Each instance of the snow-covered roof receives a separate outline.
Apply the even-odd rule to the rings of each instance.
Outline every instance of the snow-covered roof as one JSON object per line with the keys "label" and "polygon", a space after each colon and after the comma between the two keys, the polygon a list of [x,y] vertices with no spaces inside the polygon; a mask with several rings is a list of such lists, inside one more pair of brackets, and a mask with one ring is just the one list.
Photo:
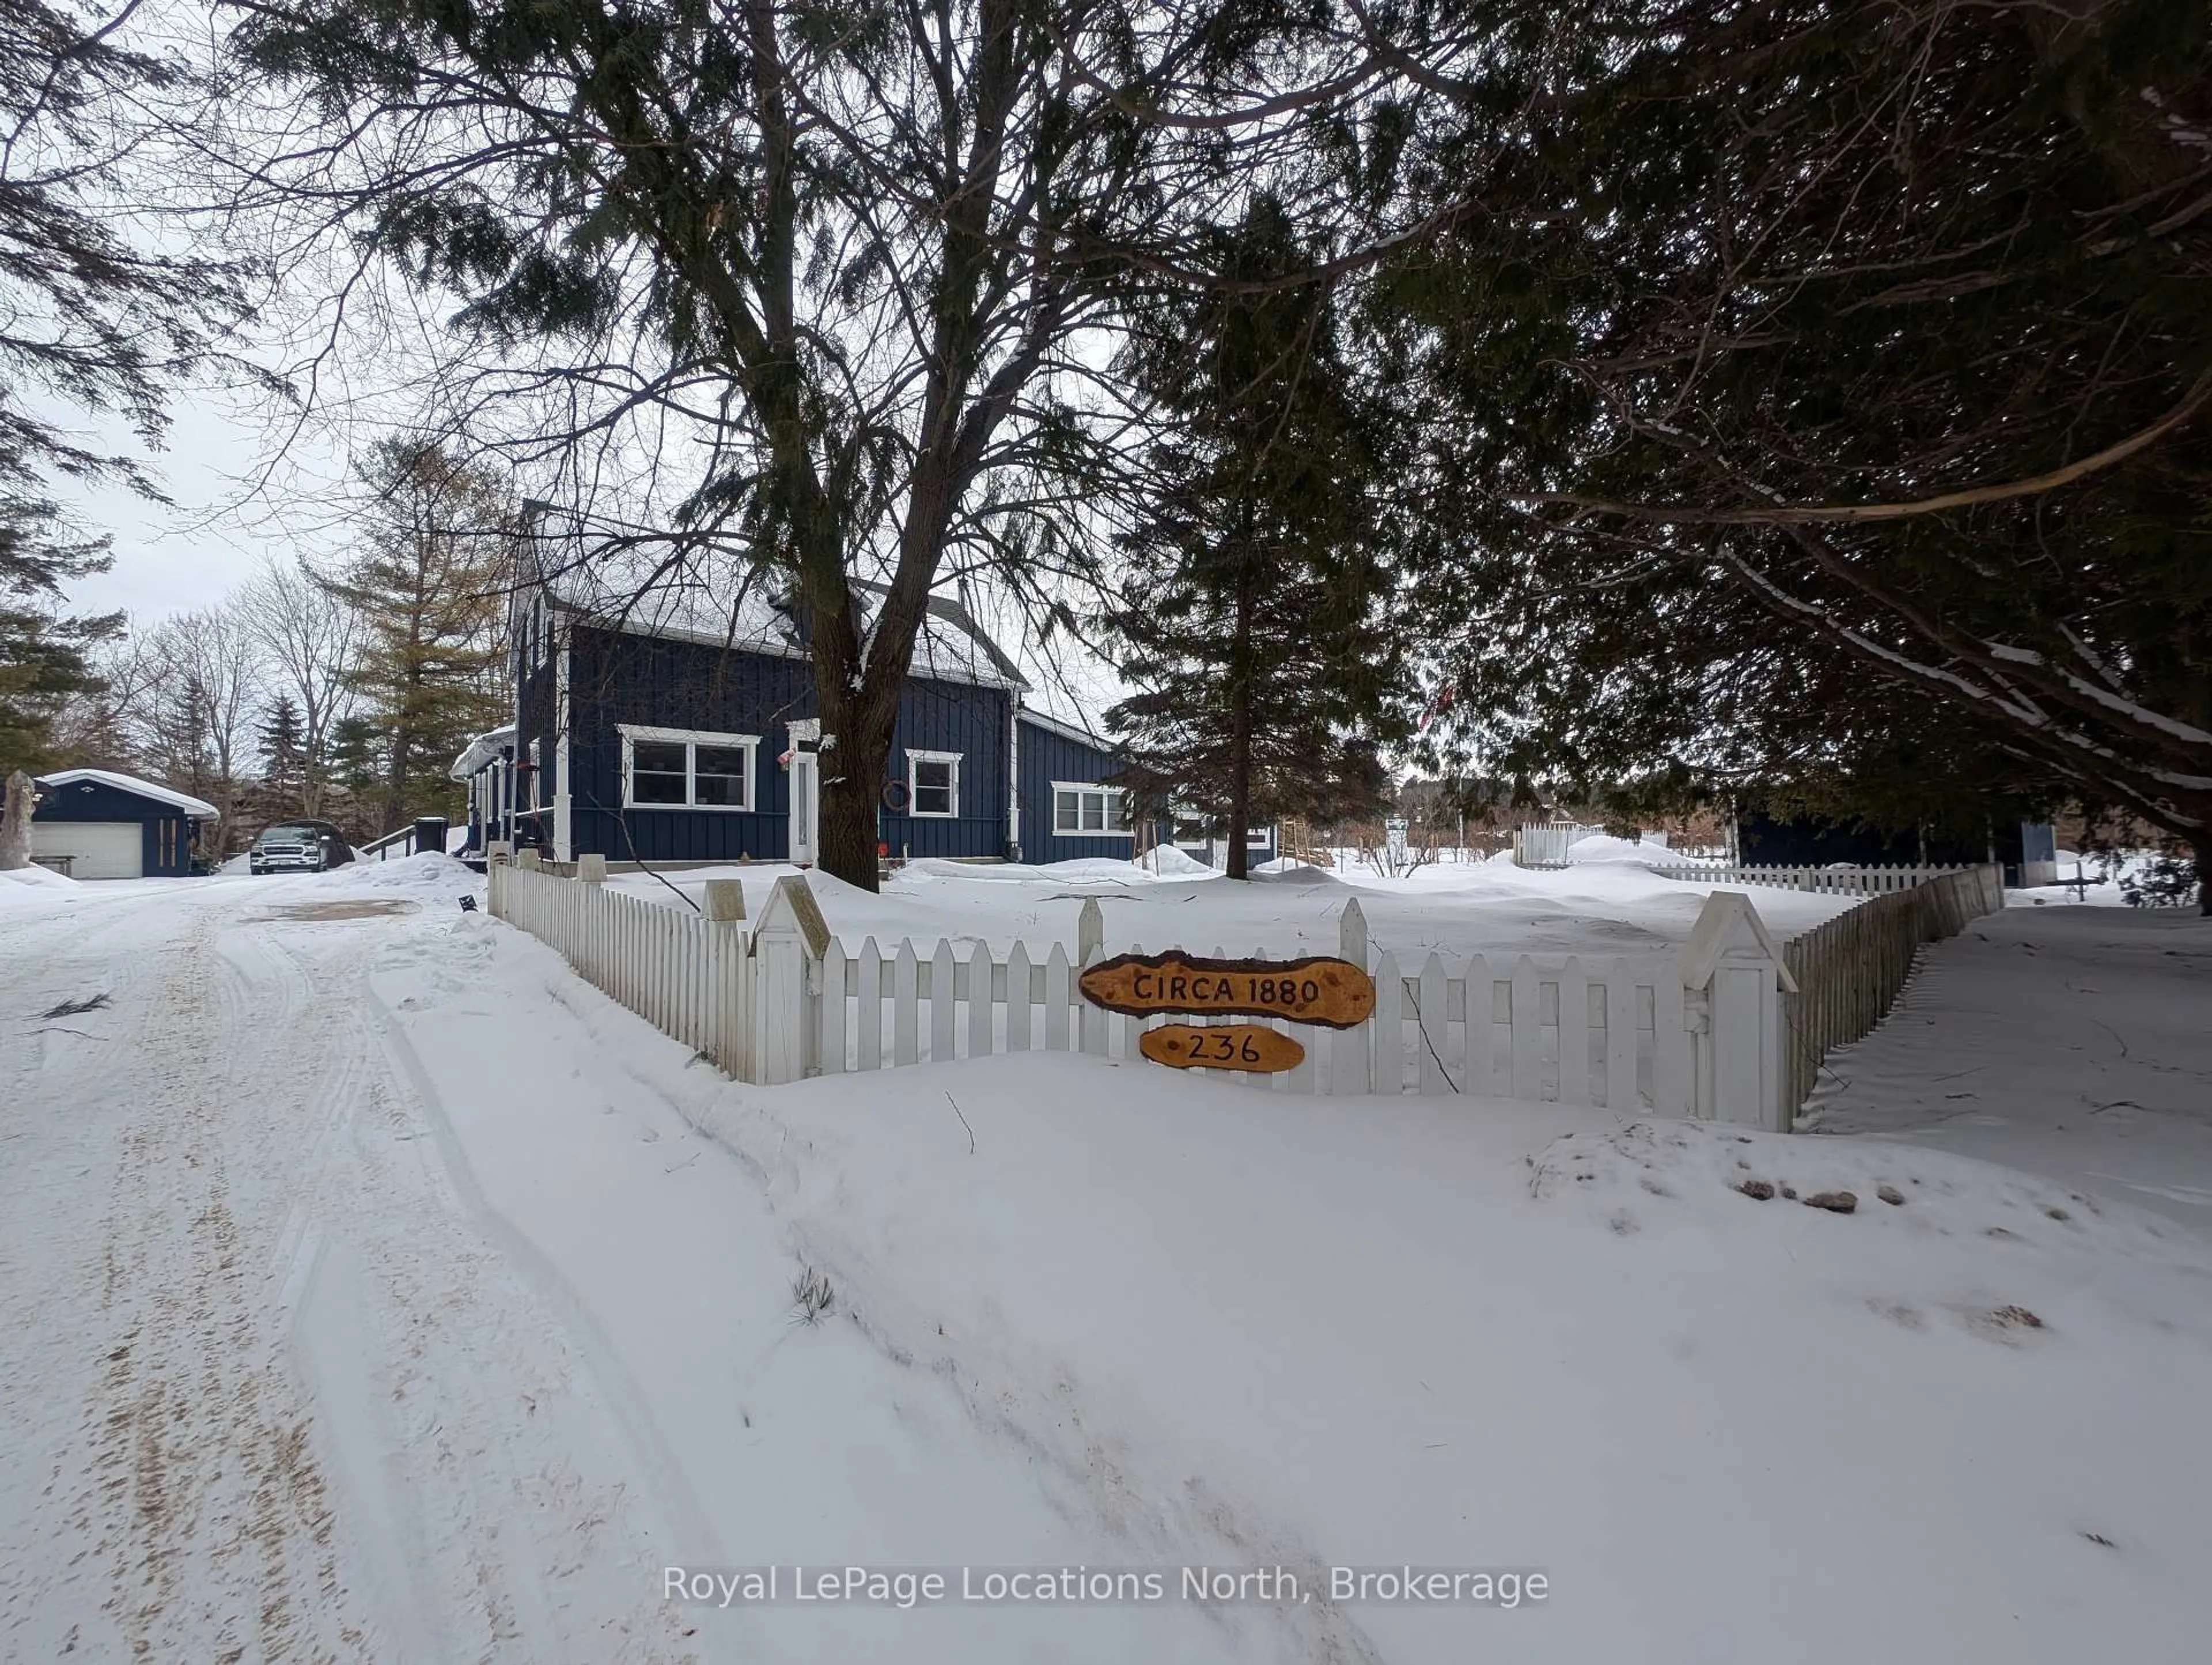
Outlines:
{"label": "snow-covered roof", "polygon": [[210,803],[147,781],[100,769],[80,768],[64,770],[40,777],[41,786],[52,787],[82,781],[94,782],[168,805],[195,819],[216,819],[222,811]]}
{"label": "snow-covered roof", "polygon": [[[568,556],[547,580],[557,601],[599,623],[631,633],[675,638],[795,658],[805,658],[806,646],[791,603],[736,553],[714,545],[679,549],[672,543],[659,541]],[[1016,689],[1028,686],[1018,668],[957,599],[933,594],[917,635],[911,675]],[[853,585],[864,612],[863,631],[871,629],[887,588],[862,580]]]}
{"label": "snow-covered roof", "polygon": [[1117,742],[1105,733],[1094,732],[1078,723],[1063,720],[1024,705],[1019,712],[1021,720],[1069,740],[1102,751],[1113,752],[1117,750]]}
{"label": "snow-covered roof", "polygon": [[450,770],[450,777],[456,781],[465,781],[500,757],[503,751],[514,744],[517,731],[513,724],[476,735],[456,759]]}

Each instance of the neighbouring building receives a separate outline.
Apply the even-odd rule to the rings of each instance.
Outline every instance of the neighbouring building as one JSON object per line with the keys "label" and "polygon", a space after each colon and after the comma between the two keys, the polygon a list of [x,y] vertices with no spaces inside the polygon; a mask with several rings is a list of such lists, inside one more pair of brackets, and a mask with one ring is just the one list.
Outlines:
{"label": "neighbouring building", "polygon": [[192,872],[203,824],[220,818],[215,805],[153,782],[99,769],[70,769],[40,777],[32,823],[33,860],[81,880],[186,876]]}

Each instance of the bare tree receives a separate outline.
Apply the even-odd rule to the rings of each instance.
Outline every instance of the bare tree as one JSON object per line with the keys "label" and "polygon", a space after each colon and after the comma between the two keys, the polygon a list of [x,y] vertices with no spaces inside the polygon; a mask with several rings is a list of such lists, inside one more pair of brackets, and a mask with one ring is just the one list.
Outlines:
{"label": "bare tree", "polygon": [[216,805],[218,813],[210,850],[217,856],[226,854],[250,775],[263,684],[259,646],[234,604],[167,619],[140,640],[131,683],[137,696],[125,714],[125,730],[145,763],[169,785]]}
{"label": "bare tree", "polygon": [[233,605],[263,663],[267,692],[289,696],[301,716],[301,747],[299,810],[305,815],[320,816],[330,776],[331,738],[355,702],[349,680],[358,653],[362,623],[358,611],[302,568],[270,563],[240,591]]}
{"label": "bare tree", "polygon": [[[1420,227],[1394,224],[1391,185],[1409,124],[1381,97],[1404,54],[1328,9],[1223,9],[1212,0],[979,0],[792,7],[749,0],[605,7],[595,0],[546,0],[483,27],[476,11],[421,0],[230,0],[237,58],[260,76],[259,108],[283,118],[240,203],[285,216],[287,246],[346,249],[332,287],[358,309],[375,255],[388,256],[453,323],[434,383],[452,426],[558,478],[540,492],[580,511],[556,565],[647,544],[641,588],[719,560],[724,594],[770,581],[804,610],[818,715],[839,763],[823,784],[823,866],[842,879],[875,885],[874,816],[898,701],[933,586],[951,578],[988,576],[1017,591],[1068,563],[1087,471],[1112,463],[1103,331],[1135,289],[1199,280],[1205,228],[1235,218],[1262,177],[1338,270]],[[1471,32],[1458,52],[1479,64],[1484,44]]]}

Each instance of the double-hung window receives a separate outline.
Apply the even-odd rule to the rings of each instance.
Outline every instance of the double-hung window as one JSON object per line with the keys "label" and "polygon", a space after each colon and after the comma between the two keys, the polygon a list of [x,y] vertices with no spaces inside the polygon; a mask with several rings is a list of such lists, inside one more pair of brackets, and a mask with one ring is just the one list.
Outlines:
{"label": "double-hung window", "polygon": [[620,728],[623,743],[623,802],[626,808],[690,808],[740,811],[751,810],[757,736],[626,726]]}
{"label": "double-hung window", "polygon": [[1132,834],[1127,795],[1117,788],[1091,783],[1054,782],[1054,833],[1055,836],[1121,836]]}
{"label": "double-hung window", "polygon": [[908,749],[908,813],[914,817],[950,818],[958,815],[958,791],[961,754]]}

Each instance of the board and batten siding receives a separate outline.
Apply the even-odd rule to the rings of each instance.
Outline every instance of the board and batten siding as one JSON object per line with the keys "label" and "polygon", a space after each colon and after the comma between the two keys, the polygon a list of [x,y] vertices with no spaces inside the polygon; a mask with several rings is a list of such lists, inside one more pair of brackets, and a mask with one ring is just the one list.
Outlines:
{"label": "board and batten siding", "polygon": [[1061,835],[1054,832],[1054,782],[1102,783],[1121,769],[1121,760],[1105,745],[1090,744],[1035,720],[1025,712],[1019,720],[1018,768],[1020,778],[1020,842],[1022,860],[1035,864],[1084,859],[1132,857],[1135,842],[1133,835]]}
{"label": "board and batten siding", "polygon": [[33,823],[137,823],[140,829],[143,877],[183,877],[191,874],[193,820],[173,806],[99,781],[75,781],[51,786],[40,782],[40,799],[33,810]]}
{"label": "board and batten siding", "polygon": [[[699,861],[788,859],[790,775],[775,760],[790,744],[789,725],[817,715],[811,665],[799,657],[578,626],[569,632],[570,772],[574,852],[603,854],[612,860]],[[953,818],[878,812],[878,836],[896,855],[997,857],[1005,854],[1009,695],[1006,690],[915,678],[902,693],[887,768],[892,779],[907,779],[907,749],[960,753],[958,813]],[[748,811],[667,806],[623,808],[623,725],[757,737]],[[838,759],[834,747],[820,761],[824,779],[835,773]]]}

